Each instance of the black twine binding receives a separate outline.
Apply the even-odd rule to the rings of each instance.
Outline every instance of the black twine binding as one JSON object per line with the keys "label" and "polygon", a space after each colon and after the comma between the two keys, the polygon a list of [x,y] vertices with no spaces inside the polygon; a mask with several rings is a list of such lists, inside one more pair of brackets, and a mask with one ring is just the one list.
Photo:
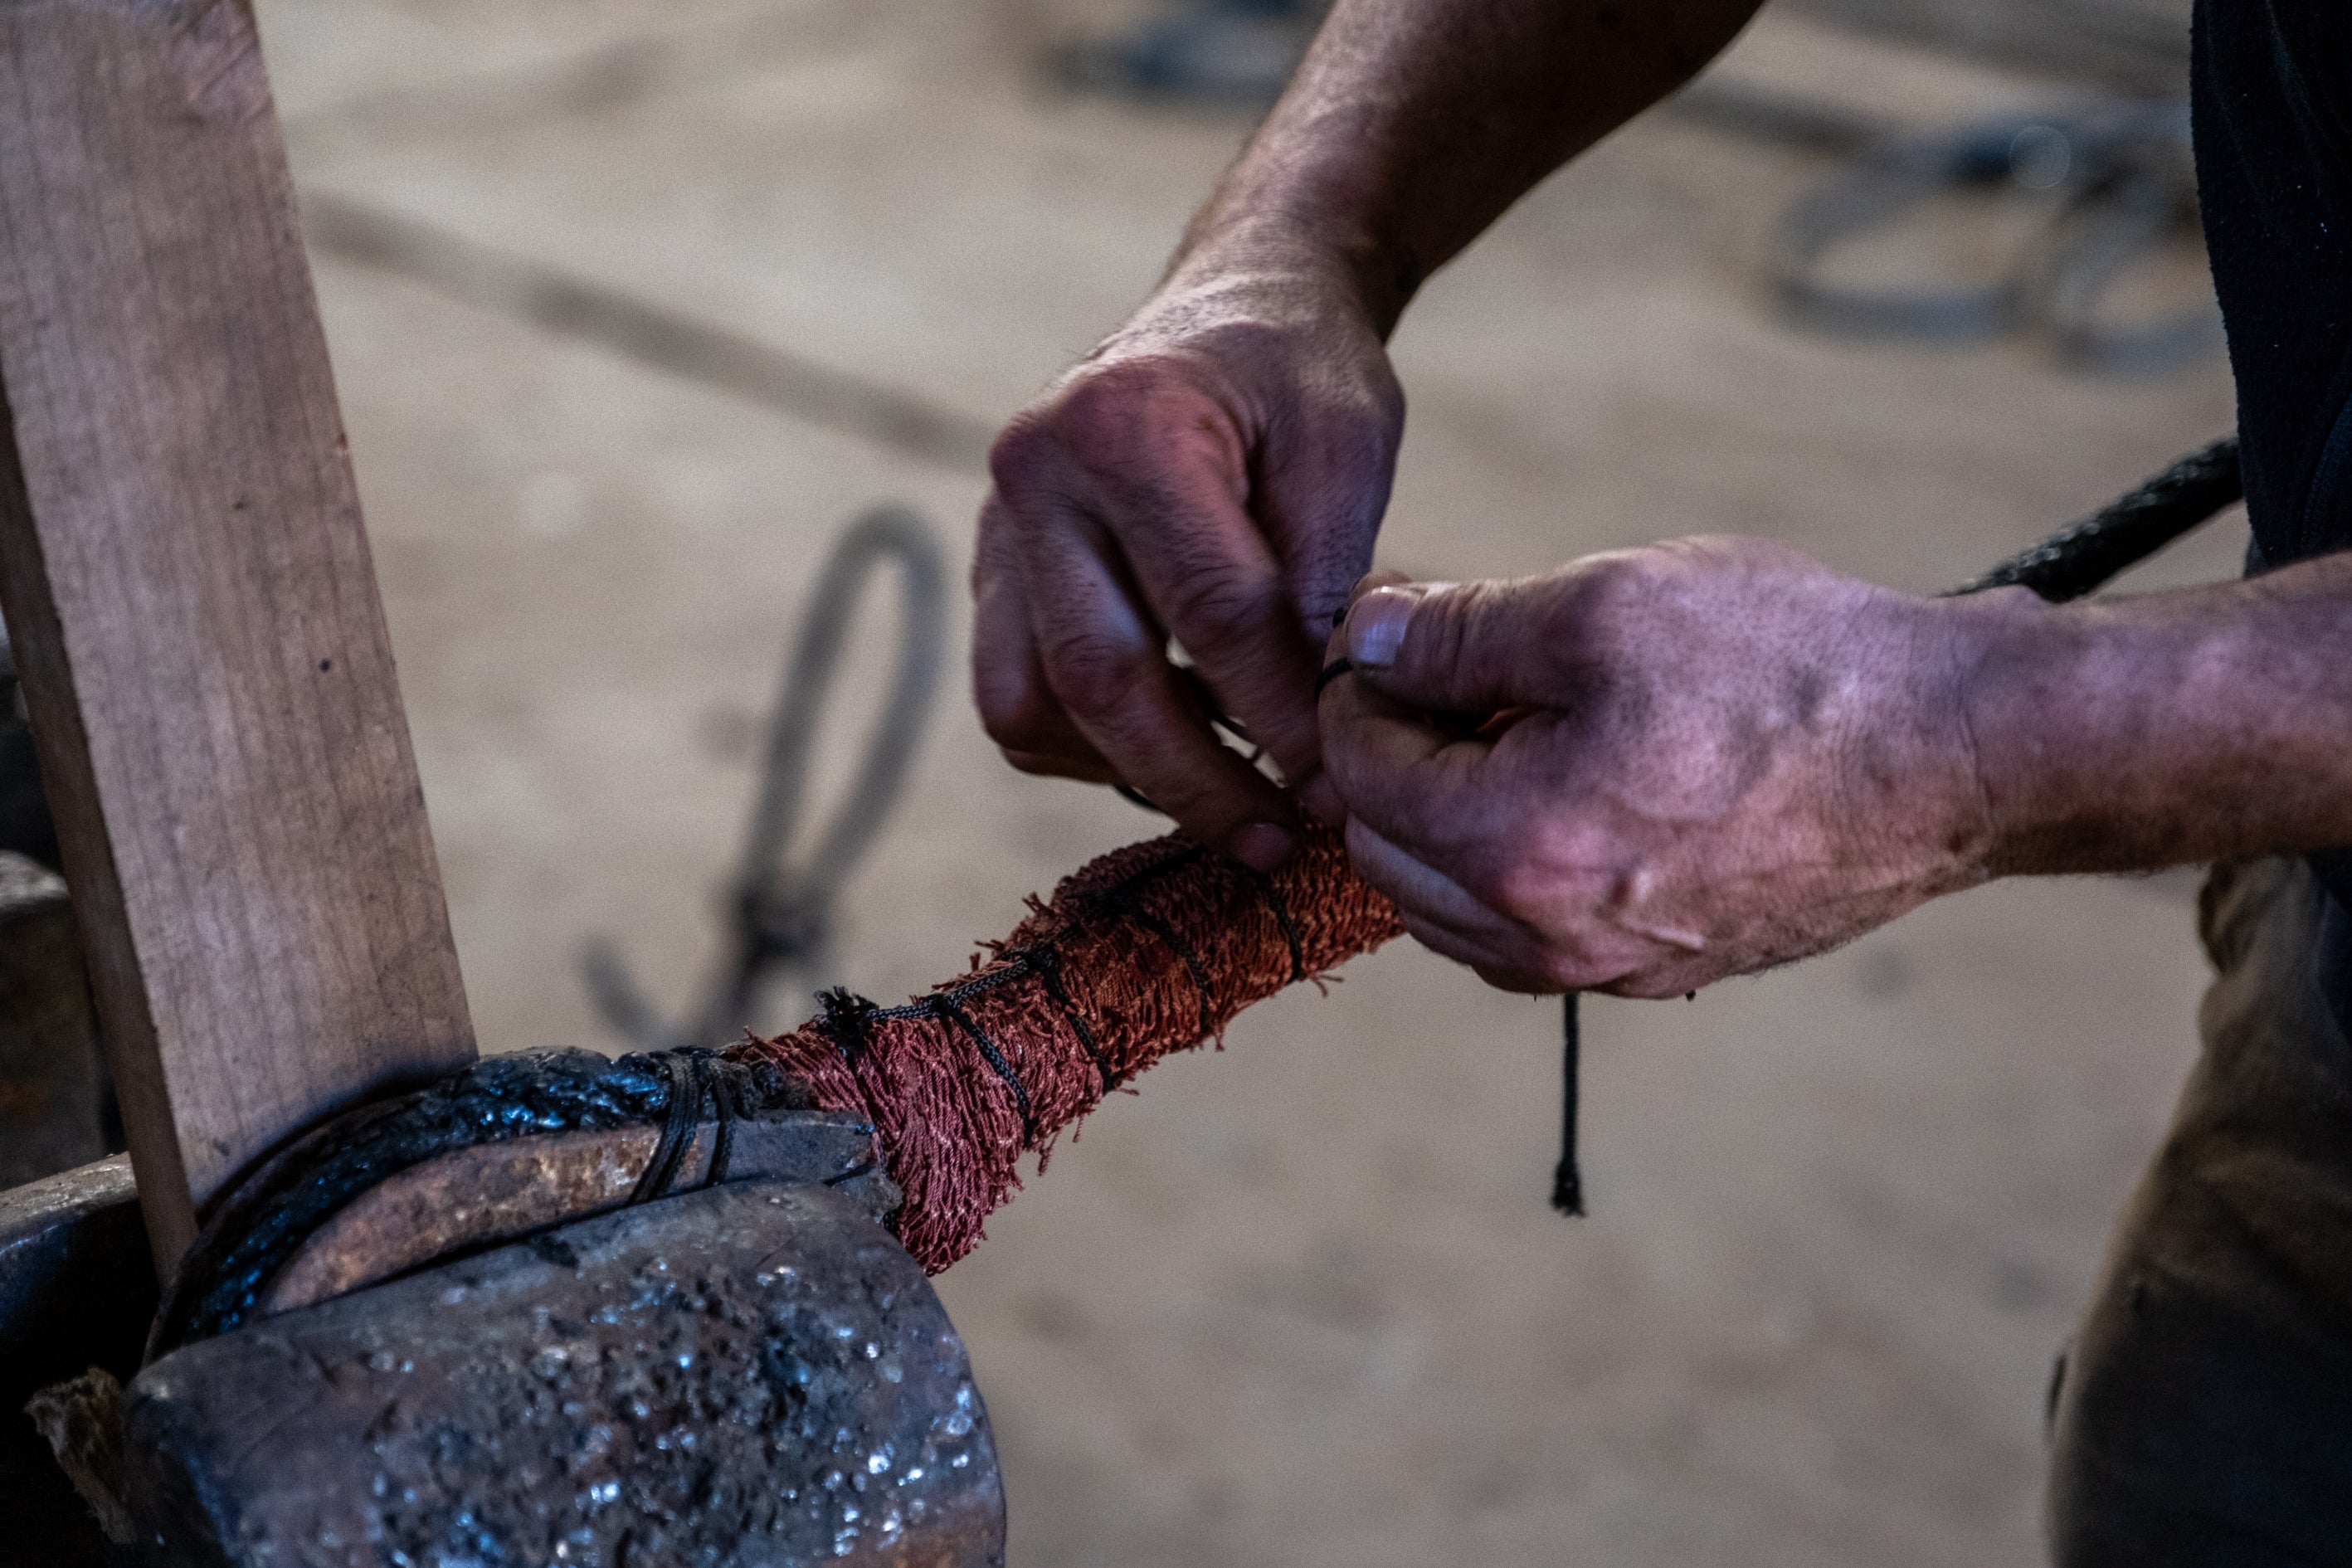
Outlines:
{"label": "black twine binding", "polygon": [[1095,900],[1128,918],[1160,938],[1181,961],[1195,984],[1200,1011],[1199,1038],[1206,1038],[1214,1032],[1213,999],[1206,973],[1192,949],[1168,922],[1141,907],[1129,891],[1130,884],[1122,884],[1095,895]]}
{"label": "black twine binding", "polygon": [[[961,1004],[1004,985],[1034,975],[1064,1015],[1098,1071],[1106,1092],[1117,1086],[1117,1077],[1062,982],[1059,952],[1048,942],[1004,952],[1002,962],[946,989],[907,1004],[884,1008],[839,986],[818,994],[824,1013],[816,1022],[852,1068],[870,1047],[870,1029],[877,1022],[942,1016],[955,1023],[974,1041],[990,1066],[1013,1091],[1022,1116],[1025,1142],[1034,1142],[1036,1129],[1031,1098],[1014,1068]],[[1184,964],[1199,993],[1201,1038],[1213,1033],[1213,1000],[1205,972],[1196,953],[1170,924],[1137,903],[1135,891],[1210,857],[1206,848],[1193,845],[1140,869],[1111,887],[1076,895],[1080,903],[1125,916],[1162,941]],[[1271,878],[1254,871],[1289,946],[1293,981],[1306,977],[1303,939]],[[1075,919],[1063,933],[1064,941],[1080,924]]]}
{"label": "black twine binding", "polygon": [[1015,1099],[1022,1119],[1024,1144],[1034,1144],[1036,1130],[1030,1097],[1017,1074],[992,1040],[971,1016],[946,994],[939,994],[931,999],[939,1014],[952,1020],[970,1035],[991,1067],[1010,1088]]}
{"label": "black twine binding", "polygon": [[1570,991],[1563,996],[1562,1089],[1561,1152],[1554,1174],[1551,1205],[1564,1215],[1583,1216],[1585,1210],[1578,1146],[1580,1083],[1580,1028],[1578,994]]}
{"label": "black twine binding", "polygon": [[699,1122],[708,1069],[706,1063],[695,1053],[681,1050],[667,1054],[663,1062],[669,1084],[661,1132],[654,1152],[626,1202],[635,1205],[667,1196]]}
{"label": "black twine binding", "polygon": [[1287,947],[1291,962],[1290,983],[1295,984],[1307,978],[1302,939],[1276,880],[1270,873],[1258,872],[1254,874],[1265,898],[1280,928]]}
{"label": "black twine binding", "polygon": [[741,1112],[732,1078],[713,1068],[709,1073],[709,1089],[716,1116],[714,1145],[709,1170],[701,1184],[707,1188],[724,1184],[730,1165],[736,1122]]}
{"label": "black twine binding", "polygon": [[1052,1001],[1057,1005],[1097,1070],[1106,1093],[1115,1087],[1114,1074],[1086,1021],[1078,1013],[1066,989],[1061,977],[1060,954],[1049,944],[1038,944],[1010,955],[1027,965],[1037,977]]}
{"label": "black twine binding", "polygon": [[1318,700],[1327,688],[1339,678],[1352,671],[1355,668],[1351,659],[1342,656],[1319,670],[1315,685],[1315,695]]}

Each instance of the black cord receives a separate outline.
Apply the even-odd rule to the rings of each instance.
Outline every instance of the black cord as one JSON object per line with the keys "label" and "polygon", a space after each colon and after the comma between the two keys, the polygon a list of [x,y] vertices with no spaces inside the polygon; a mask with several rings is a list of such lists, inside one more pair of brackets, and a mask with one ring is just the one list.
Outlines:
{"label": "black cord", "polygon": [[2044,599],[2057,604],[2085,595],[2244,497],[2239,443],[2233,435],[2190,454],[2095,513],[1952,591],[1954,597],[2009,585],[2025,586]]}
{"label": "black cord", "polygon": [[733,1079],[726,1075],[713,1073],[706,1086],[715,1111],[714,1148],[709,1172],[701,1184],[707,1188],[725,1184],[730,1166],[736,1124],[741,1111]]}
{"label": "black cord", "polygon": [[1579,994],[1570,991],[1562,997],[1562,1101],[1560,1157],[1554,1172],[1551,1206],[1563,1215],[1580,1217],[1586,1214],[1578,1148],[1580,1069],[1580,1028]]}
{"label": "black cord", "polygon": [[654,1201],[668,1194],[681,1162],[698,1125],[705,1082],[699,1063],[687,1052],[671,1052],[662,1062],[667,1073],[668,1089],[659,1138],[653,1153],[627,1201],[631,1205]]}
{"label": "black cord", "polygon": [[1125,884],[1088,895],[1088,901],[1098,903],[1126,917],[1161,941],[1181,961],[1195,985],[1199,1009],[1199,1037],[1207,1038],[1213,1031],[1213,1001],[1206,971],[1196,953],[1171,924],[1139,905]]}
{"label": "black cord", "polygon": [[1254,872],[1254,877],[1276,921],[1286,945],[1291,965],[1289,983],[1296,984],[1307,978],[1303,938],[1276,879],[1270,873]]}
{"label": "black cord", "polygon": [[945,992],[928,998],[929,1005],[940,1015],[958,1025],[975,1043],[990,1067],[1012,1091],[1022,1121],[1024,1145],[1034,1145],[1037,1131],[1031,1099],[1018,1073],[974,1018]]}
{"label": "black cord", "polygon": [[1027,963],[1069,1025],[1096,1068],[1106,1094],[1115,1087],[1114,1074],[1088,1025],[1076,1010],[1062,981],[1060,954],[1049,945],[1040,944],[1009,954]]}
{"label": "black cord", "polygon": [[[2238,440],[2233,435],[2190,454],[2099,510],[1951,592],[1956,596],[2008,585],[2023,585],[2048,601],[2063,602],[2086,595],[2243,498]],[[1551,1205],[1565,1215],[1580,1216],[1586,1212],[1578,1149],[1580,1062],[1580,1026],[1578,994],[1572,992],[1563,998],[1561,1154],[1554,1173]]]}

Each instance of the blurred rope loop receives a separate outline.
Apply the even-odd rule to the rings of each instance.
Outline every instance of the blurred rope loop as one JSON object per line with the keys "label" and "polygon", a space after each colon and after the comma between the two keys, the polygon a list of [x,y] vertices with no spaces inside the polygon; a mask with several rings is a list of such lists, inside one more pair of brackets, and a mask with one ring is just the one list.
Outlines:
{"label": "blurred rope loop", "polygon": [[[2198,211],[2188,107],[2174,102],[2126,102],[2066,112],[2011,113],[1979,120],[1948,132],[1894,137],[1868,148],[1791,205],[1777,222],[1766,264],[1768,280],[1780,309],[1801,324],[1843,335],[1956,344],[1985,342],[2033,327],[2047,330],[2063,363],[2117,374],[2167,371],[2211,352],[2221,342],[2219,313],[2210,298],[2187,310],[2151,321],[2119,324],[2102,314],[2105,300],[2132,267],[2169,234],[2195,231]],[[2048,204],[2049,215],[2002,276],[1978,288],[1875,289],[1831,284],[1821,276],[1827,254],[1851,240],[1891,225],[1932,200],[1956,191],[2003,192]]]}
{"label": "blurred rope loop", "polygon": [[[726,1043],[749,1026],[760,994],[787,970],[823,984],[833,981],[833,937],[840,892],[878,837],[901,793],[938,689],[947,631],[947,583],[942,553],[931,531],[911,510],[884,506],[863,516],[838,539],[812,592],[767,731],[759,790],[745,844],[726,899],[729,921],[724,952],[698,1007],[683,1026],[667,1026],[634,982],[614,946],[603,938],[590,942],[582,957],[583,975],[598,1011],[612,1028],[641,1049]],[[898,644],[890,689],[835,815],[820,828],[803,823],[821,722],[870,578],[896,563],[900,607]]]}

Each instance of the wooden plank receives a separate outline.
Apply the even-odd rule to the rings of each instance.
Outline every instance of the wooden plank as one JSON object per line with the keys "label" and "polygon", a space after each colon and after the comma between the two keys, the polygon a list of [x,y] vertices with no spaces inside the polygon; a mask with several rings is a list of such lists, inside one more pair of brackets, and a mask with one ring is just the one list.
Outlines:
{"label": "wooden plank", "polygon": [[471,1028],[253,17],[244,0],[0,0],[0,596],[16,650],[152,1238],[165,1268],[185,1249],[204,1205],[248,1162],[320,1114],[472,1058]]}

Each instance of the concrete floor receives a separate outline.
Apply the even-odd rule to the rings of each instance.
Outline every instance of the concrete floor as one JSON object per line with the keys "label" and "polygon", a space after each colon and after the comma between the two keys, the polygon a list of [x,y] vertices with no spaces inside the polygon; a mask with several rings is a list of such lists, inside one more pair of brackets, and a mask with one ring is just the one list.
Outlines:
{"label": "concrete floor", "polygon": [[[1570,1224],[1544,1207],[1556,1133],[1554,1015],[1402,946],[1240,1021],[1223,1052],[1172,1062],[1094,1121],[940,1288],[971,1345],[1005,1458],[1017,1564],[1995,1564],[2034,1561],[2040,1398],[2116,1209],[2167,1114],[2201,978],[2185,878],[2000,885],[1928,910],[1816,963],[1672,1005],[1589,1005],[1586,1155],[1594,1216]],[[1244,124],[1055,97],[1032,68],[1045,41],[1115,13],[1077,0],[264,0],[263,22],[302,185],[641,296],[931,405],[973,429],[999,420],[1136,300]],[[826,541],[859,508],[896,497],[927,510],[961,562],[981,476],[848,434],[817,399],[794,418],[327,255],[318,275],[469,985],[486,1047],[604,1044],[573,971],[582,942],[609,932],[672,1006],[697,983],[751,786],[751,740]],[[2124,383],[2063,374],[2032,343],[1952,353],[1823,342],[1775,324],[1750,282],[1764,226],[1819,163],[1664,120],[1632,130],[1540,192],[1426,294],[1396,345],[1413,412],[1386,555],[1416,574],[1502,574],[1658,535],[1730,529],[1786,537],[1850,572],[1924,590],[1959,580],[2231,423],[2222,368]],[[888,1000],[961,970],[972,940],[1007,930],[1024,894],[1150,824],[1107,794],[1018,778],[992,757],[956,683],[892,833],[850,898],[840,981]],[[1922,122],[2059,89],[1784,19],[1763,24],[1724,68],[1755,82]],[[2163,581],[2227,574],[2240,542],[2221,528],[2158,570]],[[836,759],[881,679],[869,657],[846,701]]]}

